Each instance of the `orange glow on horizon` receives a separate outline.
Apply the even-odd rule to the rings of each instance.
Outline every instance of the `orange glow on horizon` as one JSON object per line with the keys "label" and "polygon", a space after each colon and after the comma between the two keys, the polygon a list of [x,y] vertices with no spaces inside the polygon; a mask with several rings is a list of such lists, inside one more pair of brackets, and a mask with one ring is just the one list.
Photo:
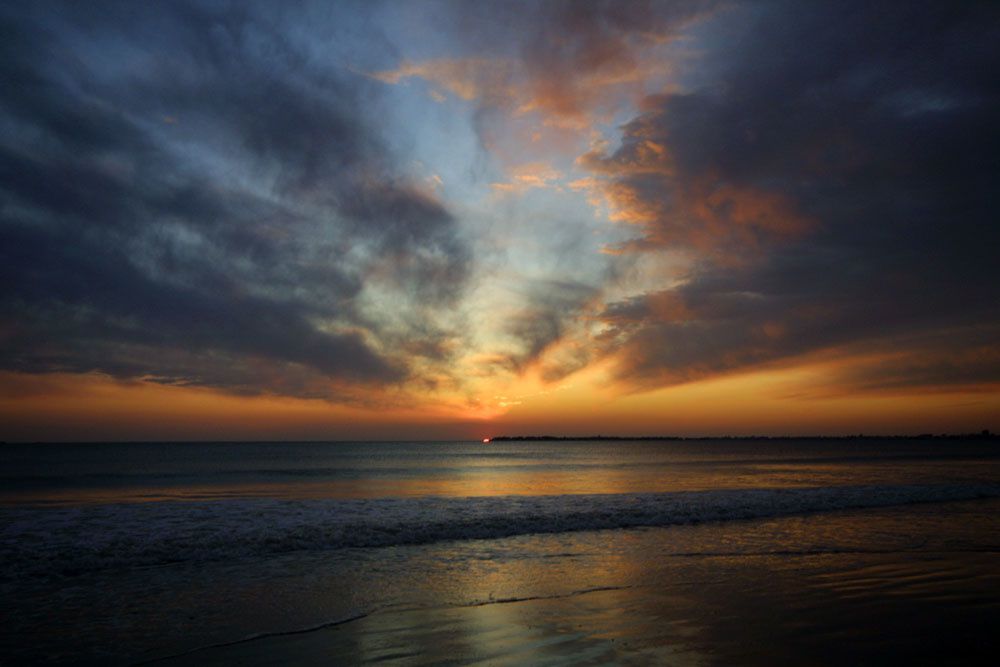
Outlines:
{"label": "orange glow on horizon", "polygon": [[[884,392],[833,391],[827,381],[845,361],[820,360],[782,368],[765,369],[641,392],[625,393],[609,379],[609,362],[586,368],[562,383],[550,386],[530,375],[470,406],[468,399],[412,396],[410,405],[339,406],[323,400],[265,396],[236,396],[205,388],[165,386],[149,382],[120,382],[98,375],[63,375],[33,376],[7,373],[0,380],[7,389],[0,399],[0,420],[3,424],[2,440],[205,440],[470,439],[488,421],[493,432],[511,435],[538,434],[569,435],[727,435],[944,433],[1000,429],[1000,394],[992,387],[939,390]],[[477,436],[486,444],[493,438]]]}

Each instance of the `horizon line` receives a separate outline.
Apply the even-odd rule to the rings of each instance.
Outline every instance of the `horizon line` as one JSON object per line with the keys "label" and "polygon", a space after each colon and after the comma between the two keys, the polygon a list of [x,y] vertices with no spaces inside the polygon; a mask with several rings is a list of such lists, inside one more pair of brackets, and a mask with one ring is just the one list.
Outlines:
{"label": "horizon line", "polygon": [[409,439],[373,438],[293,439],[174,439],[140,440],[127,439],[117,440],[105,439],[83,440],[0,440],[0,446],[18,445],[155,444],[320,444],[347,443],[396,443],[400,442],[429,443],[548,441],[694,441],[717,440],[850,440],[907,439],[911,440],[930,439],[1000,439],[1000,434],[987,429],[976,432],[956,433],[884,434],[797,435],[654,435],[583,435],[579,436],[565,435],[504,435],[456,439],[434,438]]}

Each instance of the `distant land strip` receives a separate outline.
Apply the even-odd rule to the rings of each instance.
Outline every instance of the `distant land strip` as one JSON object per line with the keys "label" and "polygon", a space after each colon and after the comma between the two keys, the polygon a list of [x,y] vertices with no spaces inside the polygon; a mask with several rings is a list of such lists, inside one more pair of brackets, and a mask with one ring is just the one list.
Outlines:
{"label": "distant land strip", "polygon": [[489,442],[516,441],[691,441],[722,440],[745,441],[780,440],[922,440],[930,439],[941,440],[1000,440],[1000,435],[987,430],[981,432],[962,434],[935,434],[927,433],[915,435],[869,435],[859,434],[855,435],[781,436],[750,435],[732,436],[616,436],[612,435],[570,436],[536,435],[502,435],[489,438]]}

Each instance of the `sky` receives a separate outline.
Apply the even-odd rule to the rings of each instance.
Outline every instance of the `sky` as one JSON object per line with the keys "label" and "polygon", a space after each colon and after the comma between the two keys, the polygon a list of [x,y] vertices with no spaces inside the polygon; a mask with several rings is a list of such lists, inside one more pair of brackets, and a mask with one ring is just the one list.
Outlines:
{"label": "sky", "polygon": [[1000,6],[992,2],[710,0],[685,2],[99,2],[5,3],[0,11],[0,440],[341,439],[462,439],[508,434],[615,435],[870,434],[1000,430],[1000,26]]}

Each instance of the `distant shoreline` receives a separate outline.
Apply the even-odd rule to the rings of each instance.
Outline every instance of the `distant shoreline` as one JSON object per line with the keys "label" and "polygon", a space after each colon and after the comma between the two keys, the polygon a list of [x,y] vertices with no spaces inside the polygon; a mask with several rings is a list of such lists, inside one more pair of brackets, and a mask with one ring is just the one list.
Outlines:
{"label": "distant shoreline", "polygon": [[942,440],[965,440],[969,439],[992,440],[1000,440],[1000,435],[985,430],[980,432],[961,434],[934,434],[928,433],[916,435],[831,435],[821,436],[798,435],[776,436],[751,435],[737,436],[608,436],[604,435],[582,436],[569,436],[535,435],[518,436],[503,435],[489,438],[489,442],[520,441],[695,441],[718,440],[750,441],[773,440],[925,440],[929,439]]}

